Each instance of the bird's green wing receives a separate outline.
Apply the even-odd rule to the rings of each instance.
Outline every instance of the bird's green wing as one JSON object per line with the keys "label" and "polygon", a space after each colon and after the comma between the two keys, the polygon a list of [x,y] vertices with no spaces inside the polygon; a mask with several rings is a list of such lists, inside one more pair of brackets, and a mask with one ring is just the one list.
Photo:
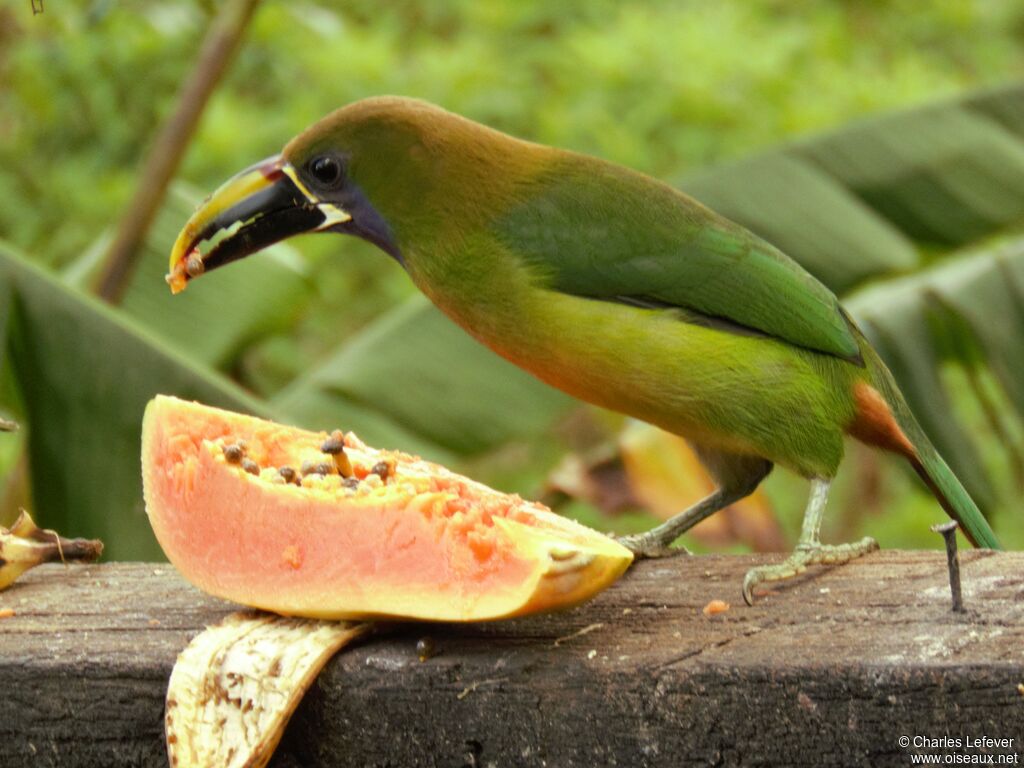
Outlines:
{"label": "bird's green wing", "polygon": [[518,254],[548,288],[573,295],[652,307],[674,307],[729,325],[767,334],[808,349],[859,361],[860,350],[836,296],[795,262],[768,243],[671,188],[639,174],[590,158],[567,154],[519,196],[519,201],[496,224],[495,231],[506,247]]}

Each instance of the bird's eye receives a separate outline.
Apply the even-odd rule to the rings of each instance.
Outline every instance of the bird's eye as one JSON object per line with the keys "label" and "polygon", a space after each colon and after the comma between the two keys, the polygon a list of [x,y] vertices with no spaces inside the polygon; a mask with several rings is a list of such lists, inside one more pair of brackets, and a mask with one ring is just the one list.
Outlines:
{"label": "bird's eye", "polygon": [[309,168],[312,175],[318,182],[326,186],[329,186],[337,183],[341,176],[342,172],[341,164],[337,158],[330,156],[320,156],[311,161]]}

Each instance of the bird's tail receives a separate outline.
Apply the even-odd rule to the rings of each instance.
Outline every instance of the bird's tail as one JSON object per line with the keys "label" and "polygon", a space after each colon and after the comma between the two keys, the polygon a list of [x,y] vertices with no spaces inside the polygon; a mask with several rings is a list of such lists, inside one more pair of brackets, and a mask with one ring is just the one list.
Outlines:
{"label": "bird's tail", "polygon": [[959,523],[961,529],[974,546],[992,549],[1000,549],[997,538],[983,515],[966,490],[927,437],[910,410],[887,367],[870,345],[862,343],[862,350],[872,381],[873,387],[882,397],[905,440],[881,444],[906,456],[916,471],[948,514]]}
{"label": "bird's tail", "polygon": [[925,436],[926,450],[922,450],[920,460],[911,460],[914,468],[950,516],[957,521],[966,536],[974,546],[989,549],[1001,549],[1000,545],[994,533],[979,509],[955,475]]}

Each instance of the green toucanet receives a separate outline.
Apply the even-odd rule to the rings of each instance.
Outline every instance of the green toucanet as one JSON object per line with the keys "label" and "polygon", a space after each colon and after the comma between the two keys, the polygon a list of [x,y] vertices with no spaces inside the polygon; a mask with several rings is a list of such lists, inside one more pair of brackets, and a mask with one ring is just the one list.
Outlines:
{"label": "green toucanet", "polygon": [[332,113],[292,140],[281,154],[240,173],[215,192],[189,220],[173,249],[169,282],[176,292],[200,274],[302,232],[330,231],[363,237],[393,257],[437,306],[482,343],[544,381],[586,401],[639,418],[689,440],[720,486],[711,496],[649,532],[622,540],[640,556],[664,555],[683,530],[752,492],[777,462],[812,481],[799,548],[784,563],[750,570],[742,589],[748,602],[757,583],[790,577],[812,564],[844,562],[876,547],[872,539],[834,547],[819,543],[819,525],[829,486],[843,456],[845,435],[906,457],[974,544],[995,549],[998,544],[984,517],[918,426],[886,367],[830,291],[778,249],[666,184],[602,160],[513,138],[418,100],[386,97],[361,101]]}

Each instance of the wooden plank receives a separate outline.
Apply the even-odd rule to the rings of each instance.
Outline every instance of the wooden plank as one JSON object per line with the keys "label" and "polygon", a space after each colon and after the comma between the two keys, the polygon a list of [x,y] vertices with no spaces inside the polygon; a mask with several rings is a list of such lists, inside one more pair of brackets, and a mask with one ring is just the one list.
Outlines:
{"label": "wooden plank", "polygon": [[[750,609],[738,597],[743,572],[763,557],[708,556],[639,563],[621,582],[589,604],[561,614],[485,625],[423,625],[395,627],[344,651],[329,665],[296,714],[273,765],[281,766],[457,766],[910,765],[909,749],[900,748],[900,736],[961,739],[960,755],[1021,756],[1024,717],[1024,553],[963,553],[965,615],[951,613],[945,562],[940,552],[880,552],[842,569],[822,570],[769,593]],[[39,568],[0,596],[0,608],[14,608],[15,615],[0,621],[0,766],[163,766],[162,697],[174,659],[190,637],[234,608],[194,591],[168,565],[114,564]],[[416,659],[416,640],[431,636],[438,654],[424,663]],[[966,738],[1014,738],[1011,747],[966,747]],[[726,613],[706,618],[700,609],[714,598],[734,604]]]}

